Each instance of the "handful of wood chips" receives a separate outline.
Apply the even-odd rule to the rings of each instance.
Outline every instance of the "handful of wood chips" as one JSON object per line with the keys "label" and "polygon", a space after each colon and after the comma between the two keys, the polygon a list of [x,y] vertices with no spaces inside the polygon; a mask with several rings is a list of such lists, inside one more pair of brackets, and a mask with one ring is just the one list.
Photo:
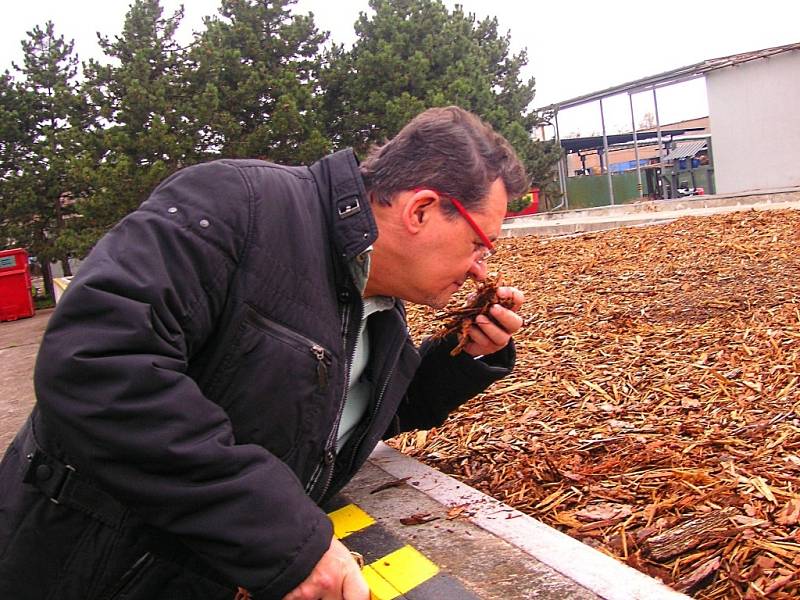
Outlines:
{"label": "handful of wood chips", "polygon": [[469,298],[465,305],[446,313],[439,318],[443,323],[440,329],[433,335],[431,339],[441,339],[453,333],[457,334],[458,343],[450,353],[453,357],[458,355],[469,342],[469,331],[478,316],[484,315],[491,319],[489,312],[493,304],[499,304],[506,308],[511,308],[513,304],[513,298],[498,298],[498,288],[504,285],[501,275],[496,273],[490,275],[487,279],[479,283],[477,289]]}

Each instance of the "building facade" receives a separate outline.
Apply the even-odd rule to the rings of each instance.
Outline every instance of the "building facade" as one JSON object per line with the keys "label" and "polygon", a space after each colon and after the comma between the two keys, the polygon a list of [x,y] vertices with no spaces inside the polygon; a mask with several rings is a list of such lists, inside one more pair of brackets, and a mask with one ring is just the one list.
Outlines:
{"label": "building facade", "polygon": [[706,75],[711,131],[714,144],[714,158],[717,193],[733,193],[800,186],[800,79],[800,48],[767,57],[710,71]]}

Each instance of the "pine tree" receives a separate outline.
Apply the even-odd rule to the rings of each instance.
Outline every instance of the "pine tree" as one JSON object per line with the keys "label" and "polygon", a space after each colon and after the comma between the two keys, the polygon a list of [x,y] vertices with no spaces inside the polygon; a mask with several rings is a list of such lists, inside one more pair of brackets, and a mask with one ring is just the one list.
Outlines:
{"label": "pine tree", "polygon": [[109,61],[105,64],[91,60],[86,68],[85,92],[90,97],[98,118],[98,125],[92,129],[93,144],[90,153],[84,155],[83,173],[92,179],[91,191],[81,203],[82,218],[78,235],[82,249],[86,251],[114,224],[140,204],[161,180],[179,168],[201,160],[203,149],[195,118],[196,99],[192,98],[187,83],[185,51],[174,38],[183,15],[182,8],[165,18],[159,0],[134,0],[126,16],[122,32],[112,40],[99,35],[99,42]]}
{"label": "pine tree", "polygon": [[75,216],[72,172],[74,158],[80,151],[81,129],[86,113],[76,82],[78,58],[74,53],[74,43],[56,35],[53,23],[49,21],[43,28],[35,27],[22,42],[24,54],[22,66],[14,66],[23,78],[15,83],[9,73],[4,74],[1,89],[0,127],[3,131],[1,196],[3,212],[2,236],[6,244],[22,245],[41,263],[46,292],[52,296],[51,261],[60,260],[65,274],[70,274],[69,257],[72,251],[65,233],[70,219]]}
{"label": "pine tree", "polygon": [[539,119],[529,108],[535,93],[534,79],[522,80],[520,71],[527,63],[527,53],[510,54],[510,35],[500,35],[496,18],[478,19],[457,6],[451,13],[440,0],[369,0],[374,14],[361,13],[355,27],[358,38],[350,52],[336,45],[326,53],[321,80],[325,91],[324,118],[328,126],[328,135],[337,146],[353,145],[362,154],[370,145],[392,137],[406,122],[428,107],[454,104],[475,112],[506,136],[518,152],[534,182],[542,184],[548,182],[557,151],[532,139],[531,134]]}
{"label": "pine tree", "polygon": [[217,17],[205,19],[206,28],[191,53],[193,95],[203,99],[204,138],[209,153],[229,157],[260,157],[289,164],[303,164],[318,158],[329,150],[318,109],[317,75],[319,68],[319,46],[327,37],[317,30],[311,16],[293,15],[290,10],[295,0],[223,0]]}

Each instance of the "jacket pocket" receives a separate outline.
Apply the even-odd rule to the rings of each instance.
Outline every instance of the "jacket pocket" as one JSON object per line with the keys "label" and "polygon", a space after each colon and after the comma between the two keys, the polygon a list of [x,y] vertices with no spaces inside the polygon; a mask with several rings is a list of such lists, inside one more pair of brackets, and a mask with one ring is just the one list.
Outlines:
{"label": "jacket pocket", "polygon": [[225,374],[209,395],[225,409],[231,421],[237,443],[256,443],[264,447],[279,458],[286,459],[294,450],[301,432],[314,418],[318,410],[318,404],[328,391],[332,361],[330,352],[314,340],[248,308],[238,339],[228,360]]}
{"label": "jacket pocket", "polygon": [[154,557],[152,553],[146,552],[137,559],[123,575],[114,590],[109,596],[109,600],[119,600],[125,598],[133,598],[132,594],[137,587],[141,587],[141,582],[145,577],[149,567],[154,563]]}
{"label": "jacket pocket", "polygon": [[160,557],[150,552],[146,552],[137,559],[123,576],[108,600],[194,600],[198,599],[209,600],[232,600],[236,591],[221,585]]}

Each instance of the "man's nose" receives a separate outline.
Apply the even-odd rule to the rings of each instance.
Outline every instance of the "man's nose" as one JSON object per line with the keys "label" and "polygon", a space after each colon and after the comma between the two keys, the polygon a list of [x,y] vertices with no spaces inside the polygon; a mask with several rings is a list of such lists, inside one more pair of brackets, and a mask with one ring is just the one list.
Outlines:
{"label": "man's nose", "polygon": [[476,281],[483,281],[487,277],[488,271],[486,264],[483,260],[475,260],[472,264],[470,269],[468,273],[469,277],[470,277]]}

